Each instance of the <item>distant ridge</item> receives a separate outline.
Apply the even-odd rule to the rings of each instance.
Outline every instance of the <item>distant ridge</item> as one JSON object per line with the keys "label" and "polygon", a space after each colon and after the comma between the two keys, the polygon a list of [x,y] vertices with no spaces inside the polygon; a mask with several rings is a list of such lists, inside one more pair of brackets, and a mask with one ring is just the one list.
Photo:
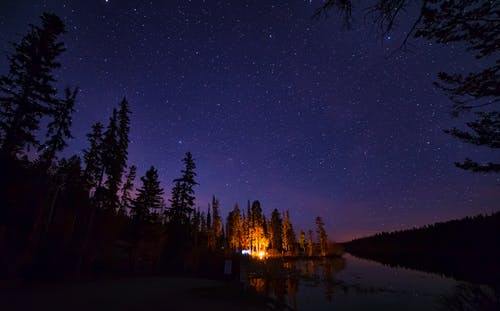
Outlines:
{"label": "distant ridge", "polygon": [[460,280],[492,285],[500,286],[500,210],[490,215],[482,215],[432,224],[417,228],[391,232],[383,232],[367,237],[356,239],[342,244],[348,252],[356,256],[374,260],[392,266],[398,266],[442,274]]}

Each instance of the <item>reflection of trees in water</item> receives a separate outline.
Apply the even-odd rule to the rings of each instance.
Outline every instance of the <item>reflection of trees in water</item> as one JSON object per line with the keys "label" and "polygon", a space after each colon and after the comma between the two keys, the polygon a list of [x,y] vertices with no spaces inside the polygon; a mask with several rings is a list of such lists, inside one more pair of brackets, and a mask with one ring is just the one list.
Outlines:
{"label": "reflection of trees in water", "polygon": [[[320,260],[299,260],[293,261],[271,260],[256,263],[250,268],[249,284],[258,293],[275,299],[278,309],[287,306],[293,309],[297,308],[296,296],[299,289],[299,282],[304,286],[323,287],[326,301],[332,302],[335,292],[341,290],[344,294],[365,295],[381,294],[414,295],[414,290],[397,289],[373,286],[364,286],[358,283],[350,284],[335,279],[336,274],[345,268],[347,262],[342,258],[329,258]],[[460,311],[500,311],[500,287],[494,287],[465,284],[457,285],[453,294],[440,298],[438,302],[441,310]],[[419,296],[435,297],[431,294],[419,292]]]}
{"label": "reflection of trees in water", "polygon": [[328,260],[323,260],[322,263],[323,277],[323,281],[325,289],[325,297],[327,301],[331,302],[333,297],[335,282],[333,276],[332,263]]}
{"label": "reflection of trees in water", "polygon": [[267,287],[268,282],[266,282],[267,280],[263,278],[252,278],[250,279],[249,280],[249,285],[255,289],[258,293],[263,294],[268,294],[268,285]]}
{"label": "reflection of trees in water", "polygon": [[439,302],[440,304],[441,310],[460,311],[496,311],[500,310],[500,287],[491,287],[483,285],[476,285],[463,283],[456,286],[455,291],[449,296],[442,297]]}
{"label": "reflection of trees in water", "polygon": [[325,258],[321,260],[295,260],[291,261],[273,260],[255,263],[251,270],[249,277],[249,284],[260,294],[274,297],[278,306],[283,306],[287,305],[292,308],[296,309],[296,296],[298,291],[299,279],[307,285],[317,287],[323,285],[325,290],[325,298],[331,303],[337,284],[334,277],[336,273],[344,269],[346,261],[342,258]]}
{"label": "reflection of trees in water", "polygon": [[323,259],[321,263],[323,275],[322,274],[323,279],[322,279],[324,286],[325,292],[324,292],[326,300],[330,302],[332,301],[333,295],[335,290],[335,286],[338,285],[334,278],[335,273],[342,271],[345,267],[345,259],[341,258],[334,257],[336,258],[327,258]]}
{"label": "reflection of trees in water", "polygon": [[296,295],[298,288],[298,281],[296,265],[294,261],[284,261],[276,259],[270,259],[264,262],[255,262],[252,266],[249,275],[249,285],[253,287],[259,294],[269,296],[274,298],[277,305],[282,307],[286,305],[296,309]]}
{"label": "reflection of trees in water", "polygon": [[302,261],[298,262],[298,271],[301,281],[302,281],[307,285],[316,287],[320,285],[319,273],[317,271],[318,265],[316,260],[304,260],[306,261]]}
{"label": "reflection of trees in water", "polygon": [[287,291],[289,299],[289,304],[293,309],[297,309],[297,304],[296,297],[298,289],[298,278],[296,277],[289,277],[287,280]]}

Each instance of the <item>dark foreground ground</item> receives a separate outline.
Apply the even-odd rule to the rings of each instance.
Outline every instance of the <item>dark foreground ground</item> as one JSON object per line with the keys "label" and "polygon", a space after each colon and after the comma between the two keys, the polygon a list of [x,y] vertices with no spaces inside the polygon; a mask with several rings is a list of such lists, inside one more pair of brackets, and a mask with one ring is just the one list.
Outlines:
{"label": "dark foreground ground", "polygon": [[83,310],[87,311],[112,310],[139,310],[143,311],[170,310],[236,310],[240,311],[249,310],[270,310],[265,300],[251,294],[242,294],[236,284],[210,280],[186,278],[175,278],[150,277],[146,278],[92,281],[25,285],[14,288],[0,288],[1,310],[66,310]]}

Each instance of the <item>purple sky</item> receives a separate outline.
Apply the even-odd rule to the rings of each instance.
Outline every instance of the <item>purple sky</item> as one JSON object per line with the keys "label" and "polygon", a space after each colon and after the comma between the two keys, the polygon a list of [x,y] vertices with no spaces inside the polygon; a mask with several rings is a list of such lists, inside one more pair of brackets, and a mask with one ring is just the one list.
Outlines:
{"label": "purple sky", "polygon": [[[462,160],[467,156],[480,160],[498,160],[498,153],[464,144],[441,131],[464,121],[449,116],[451,102],[432,85],[438,71],[465,72],[483,67],[459,45],[442,46],[419,40],[412,40],[408,52],[395,51],[401,42],[408,16],[404,16],[397,31],[381,39],[360,17],[352,30],[343,30],[335,14],[328,19],[316,21],[310,17],[321,1],[126,1],[111,0],[66,1],[19,1],[0,3],[0,38],[5,56],[13,50],[5,42],[19,40],[26,32],[28,23],[39,23],[38,16],[44,11],[53,11],[65,20],[68,32],[63,39],[67,47],[59,74],[61,85],[80,86],[73,129],[75,137],[65,154],[80,153],[87,146],[85,135],[96,120],[106,123],[112,109],[126,95],[133,111],[129,163],[138,165],[140,177],[151,164],[157,167],[167,194],[181,168],[181,159],[186,151],[193,152],[198,168],[197,204],[205,209],[213,193],[220,198],[224,214],[237,202],[245,208],[247,200],[259,200],[268,216],[273,208],[289,209],[297,231],[313,227],[315,216],[322,215],[331,238],[341,241],[385,230],[400,229],[470,215],[498,210],[500,199],[499,176],[466,173],[454,167],[453,162]],[[7,71],[6,57],[0,57],[0,73]]]}

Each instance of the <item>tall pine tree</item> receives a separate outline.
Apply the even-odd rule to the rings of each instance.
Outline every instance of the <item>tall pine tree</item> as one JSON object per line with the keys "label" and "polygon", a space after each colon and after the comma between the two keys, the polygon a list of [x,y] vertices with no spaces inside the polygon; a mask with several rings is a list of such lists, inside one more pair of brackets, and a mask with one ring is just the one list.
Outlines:
{"label": "tall pine tree", "polygon": [[296,250],[296,238],[292,223],[291,222],[289,214],[289,213],[288,209],[284,214],[283,221],[283,251],[288,255],[294,255]]}
{"label": "tall pine tree", "polygon": [[89,191],[91,192],[96,190],[100,186],[104,169],[103,168],[103,161],[102,157],[103,153],[103,127],[102,123],[98,122],[92,126],[92,131],[86,135],[90,144],[89,148],[83,151],[84,155],[85,168],[84,173],[84,178]]}
{"label": "tall pine tree", "polygon": [[238,249],[238,250],[242,249],[242,236],[243,230],[242,225],[241,214],[239,209],[238,204],[235,204],[234,208],[228,215],[226,223],[226,231],[229,247],[234,250]]}
{"label": "tall pine tree", "polygon": [[119,202],[117,193],[121,182],[121,152],[118,137],[118,113],[117,109],[113,109],[112,116],[110,117],[108,126],[104,135],[102,160],[103,158],[104,171],[106,174],[106,180],[105,182],[106,186],[104,198],[105,204],[105,209],[114,210],[118,207]]}
{"label": "tall pine tree", "polygon": [[116,211],[120,205],[119,195],[118,194],[122,180],[123,175],[125,171],[128,153],[130,123],[128,103],[124,97],[120,105],[119,109],[113,109],[107,128],[103,135],[101,153],[102,164],[105,175],[105,183],[106,187],[103,191],[104,207],[109,210]]}
{"label": "tall pine tree", "polygon": [[195,180],[196,175],[195,170],[196,166],[191,153],[188,151],[182,161],[186,167],[181,171],[182,177],[173,180],[175,185],[172,191],[172,195],[170,200],[171,206],[168,212],[169,221],[185,225],[190,223],[190,216],[194,209],[195,193],[193,187],[198,184]]}
{"label": "tall pine tree", "polygon": [[56,81],[53,71],[59,68],[61,64],[56,60],[60,54],[65,51],[63,43],[58,41],[59,36],[65,32],[65,26],[61,19],[53,14],[44,13],[41,17],[42,26],[30,25],[30,31],[19,43],[14,44],[15,52],[9,59],[9,74],[0,76],[0,135],[1,143],[0,154],[5,157],[13,158],[27,147],[32,146],[38,147],[39,143],[35,132],[39,129],[39,124],[42,117],[48,116],[60,102],[56,97],[57,91],[55,87]]}
{"label": "tall pine tree", "polygon": [[150,168],[141,179],[142,183],[142,187],[138,189],[138,194],[132,206],[132,215],[134,219],[139,222],[150,221],[153,219],[152,215],[159,214],[160,208],[163,208],[163,198],[164,190],[161,188],[157,171],[152,165]]}
{"label": "tall pine tree", "polygon": [[212,222],[209,234],[209,249],[214,250],[219,249],[222,243],[222,229],[223,231],[222,219],[219,212],[219,201],[213,195],[212,200]]}
{"label": "tall pine tree", "polygon": [[72,114],[74,111],[74,106],[78,89],[76,88],[72,90],[66,87],[65,92],[65,100],[56,101],[50,111],[50,115],[52,116],[52,120],[47,127],[48,129],[46,135],[48,139],[44,144],[39,147],[39,151],[43,152],[39,161],[43,166],[48,168],[55,158],[56,153],[62,151],[67,145],[65,138],[73,138],[70,128],[72,123]]}
{"label": "tall pine tree", "polygon": [[271,248],[275,250],[277,253],[281,254],[283,249],[283,225],[281,217],[279,211],[276,209],[274,209],[271,215],[270,229],[270,238]]}
{"label": "tall pine tree", "polygon": [[317,232],[318,242],[320,249],[321,256],[326,256],[327,254],[328,243],[328,239],[326,231],[324,228],[324,223],[321,217],[317,216],[315,220],[315,221],[317,228]]}
{"label": "tall pine tree", "polygon": [[120,199],[120,206],[119,210],[120,214],[125,215],[131,207],[133,201],[131,197],[131,193],[133,189],[134,185],[134,181],[136,177],[136,173],[137,169],[136,166],[132,165],[129,169],[124,184],[122,185]]}

